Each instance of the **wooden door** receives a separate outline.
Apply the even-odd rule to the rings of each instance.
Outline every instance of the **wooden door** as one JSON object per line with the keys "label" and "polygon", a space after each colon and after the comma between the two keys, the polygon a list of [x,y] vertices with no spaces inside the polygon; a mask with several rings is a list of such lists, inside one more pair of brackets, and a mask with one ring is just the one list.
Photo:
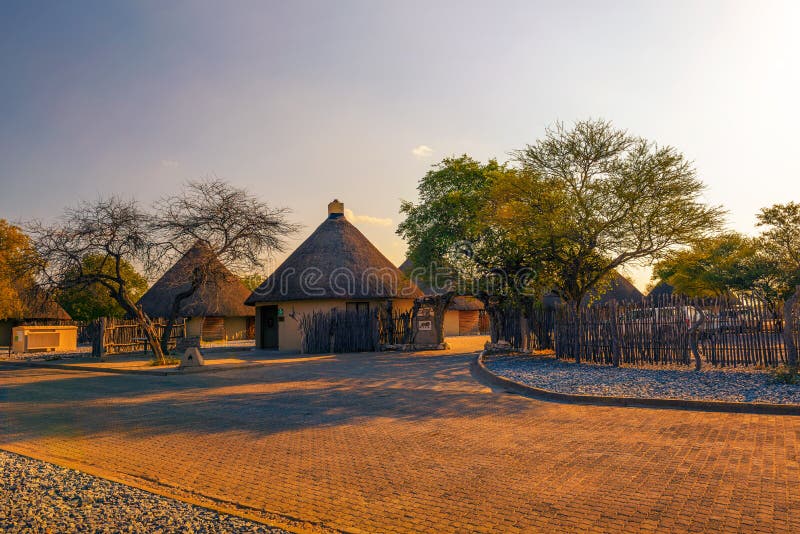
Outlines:
{"label": "wooden door", "polygon": [[261,348],[268,349],[279,349],[278,324],[278,306],[265,306],[260,308],[261,328]]}

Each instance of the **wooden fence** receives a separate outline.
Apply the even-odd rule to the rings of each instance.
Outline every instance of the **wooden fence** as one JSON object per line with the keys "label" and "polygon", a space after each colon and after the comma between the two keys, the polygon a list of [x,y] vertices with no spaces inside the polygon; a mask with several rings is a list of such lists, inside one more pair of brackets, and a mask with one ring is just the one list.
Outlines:
{"label": "wooden fence", "polygon": [[380,341],[382,345],[401,345],[414,343],[414,334],[412,316],[411,311],[405,312],[398,312],[394,311],[391,317],[384,315],[380,316],[379,326],[380,328]]}
{"label": "wooden fence", "polygon": [[381,350],[382,346],[387,345],[411,343],[413,339],[413,330],[410,312],[403,313],[395,312],[390,316],[377,310],[371,310],[367,312],[332,310],[328,312],[314,311],[308,314],[301,314],[298,320],[301,337],[301,349],[303,353],[314,354],[337,352],[368,352]]}
{"label": "wooden fence", "polygon": [[[536,348],[554,347],[556,357],[605,364],[661,364],[696,365],[698,361],[715,366],[757,366],[772,367],[787,363],[784,339],[783,302],[769,303],[753,296],[741,296],[737,298],[695,299],[670,296],[657,299],[646,299],[636,302],[610,303],[577,309],[565,305],[549,310],[536,310],[528,313],[529,347]],[[520,311],[507,314],[505,331],[506,339],[516,347],[523,346],[520,330]],[[800,340],[800,318],[795,308],[789,328],[797,345]]]}
{"label": "wooden fence", "polygon": [[[104,354],[115,354],[139,351],[147,351],[149,347],[143,328],[135,321],[109,318],[101,318],[91,323],[86,327],[88,336],[92,343],[92,355],[97,356]],[[177,320],[172,328],[168,345],[169,350],[174,348],[179,340],[186,336],[186,320]],[[159,341],[163,334],[167,320],[155,319],[153,323]]]}

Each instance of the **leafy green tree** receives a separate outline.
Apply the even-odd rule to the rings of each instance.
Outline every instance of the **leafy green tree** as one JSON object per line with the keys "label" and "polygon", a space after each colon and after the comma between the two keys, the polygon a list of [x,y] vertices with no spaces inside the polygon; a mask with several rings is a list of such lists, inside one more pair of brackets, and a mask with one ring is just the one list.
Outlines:
{"label": "leafy green tree", "polygon": [[517,172],[493,159],[484,164],[466,155],[455,158],[446,158],[434,166],[418,183],[419,203],[403,201],[400,210],[406,217],[396,230],[409,245],[408,257],[416,268],[411,277],[418,277],[442,289],[449,282],[459,283],[459,292],[474,293],[489,290],[493,293],[508,294],[519,293],[537,279],[536,259],[530,255],[531,247],[519,247],[515,242],[521,235],[517,228],[504,228],[495,224],[492,192],[494,184]]}
{"label": "leafy green tree", "polygon": [[654,266],[654,275],[674,287],[675,292],[689,296],[698,297],[720,296],[733,291],[743,291],[757,289],[766,296],[774,297],[772,286],[773,263],[760,253],[760,244],[758,239],[731,232],[699,240],[690,247],[670,252]]}
{"label": "leafy green tree", "polygon": [[21,297],[20,292],[34,286],[32,273],[38,258],[27,235],[16,226],[9,223],[5,219],[0,219],[0,320],[11,318],[21,318],[24,313],[24,304]]}
{"label": "leafy green tree", "polygon": [[243,275],[239,277],[240,280],[245,287],[251,291],[253,291],[259,287],[266,277],[264,274],[258,273],[256,272]]}
{"label": "leafy green tree", "polygon": [[700,197],[704,187],[691,164],[674,148],[661,146],[613,127],[612,123],[601,120],[578,121],[571,129],[560,123],[547,130],[544,138],[514,153],[521,171],[503,178],[512,182],[498,185],[500,198],[507,206],[497,212],[505,216],[499,220],[506,228],[523,227],[528,237],[527,243],[545,255],[545,261],[553,271],[554,286],[563,298],[578,307],[588,292],[608,278],[613,270],[628,263],[658,259],[676,246],[689,244],[718,232],[722,227],[724,212],[721,208],[705,206]]}
{"label": "leafy green tree", "polygon": [[[98,282],[93,282],[81,287],[68,287],[59,294],[59,303],[75,320],[89,321],[102,317],[109,317],[122,318],[126,316],[126,312],[120,305],[117,299],[113,298],[109,289]],[[148,285],[146,278],[137,272],[128,261],[120,260],[120,274],[126,286],[131,298],[135,302],[146,292]],[[115,265],[105,260],[104,256],[90,255],[83,258],[81,264],[84,272],[101,273],[108,276],[114,275]],[[78,273],[74,269],[65,276],[72,278],[77,277]]]}
{"label": "leafy green tree", "polygon": [[[497,340],[501,334],[500,325],[507,324],[506,318],[511,306],[527,312],[547,286],[545,271],[540,263],[537,249],[522,242],[527,236],[521,227],[497,225],[495,215],[497,208],[492,193],[496,183],[506,181],[517,172],[493,159],[484,164],[465,155],[455,158],[447,158],[436,165],[421,179],[418,186],[419,203],[403,202],[400,210],[407,218],[399,225],[398,232],[409,243],[409,258],[415,267],[411,274],[412,279],[421,279],[440,291],[451,288],[447,284],[456,284],[455,289],[458,293],[475,295],[483,302],[491,318],[492,339]],[[528,324],[523,318],[521,325],[524,332]]]}
{"label": "leafy green tree", "polygon": [[795,287],[800,284],[800,204],[793,202],[784,204],[776,204],[767,208],[763,208],[757,216],[759,226],[764,228],[760,236],[762,254],[773,263],[776,292],[785,297],[795,292]]}

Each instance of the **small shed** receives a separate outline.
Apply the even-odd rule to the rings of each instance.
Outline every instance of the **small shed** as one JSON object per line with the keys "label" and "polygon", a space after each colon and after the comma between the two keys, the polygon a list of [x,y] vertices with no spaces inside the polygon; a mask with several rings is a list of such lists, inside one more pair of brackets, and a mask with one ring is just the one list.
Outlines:
{"label": "small shed", "polygon": [[26,323],[33,323],[41,325],[56,325],[71,321],[71,316],[54,300],[50,294],[37,286],[17,290],[22,304],[22,314],[18,317],[11,317],[0,320],[0,346],[11,346],[13,328]]}

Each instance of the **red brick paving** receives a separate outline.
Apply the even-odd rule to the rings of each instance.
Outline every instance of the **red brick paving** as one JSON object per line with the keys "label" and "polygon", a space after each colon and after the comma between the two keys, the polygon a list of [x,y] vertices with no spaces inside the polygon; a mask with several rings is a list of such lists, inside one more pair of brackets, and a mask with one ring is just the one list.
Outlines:
{"label": "red brick paving", "polygon": [[683,531],[800,531],[799,417],[728,414],[649,409],[561,405],[490,391],[469,376],[470,355],[452,353],[432,355],[397,354],[349,355],[214,374],[167,377],[116,375],[41,369],[0,368],[0,448],[67,465],[194,500],[211,499],[217,506],[234,511],[239,506],[343,530],[371,532]]}

